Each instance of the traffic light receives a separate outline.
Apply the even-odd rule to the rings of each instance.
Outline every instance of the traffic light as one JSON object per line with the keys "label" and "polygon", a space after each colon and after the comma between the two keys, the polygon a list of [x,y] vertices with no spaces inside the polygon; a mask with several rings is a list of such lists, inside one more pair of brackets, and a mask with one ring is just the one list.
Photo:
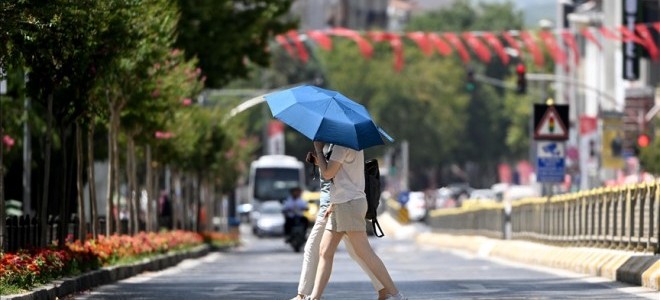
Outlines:
{"label": "traffic light", "polygon": [[651,143],[649,135],[642,133],[637,136],[637,138],[636,142],[633,147],[633,152],[635,156],[639,156],[641,153],[642,149],[648,147]]}
{"label": "traffic light", "polygon": [[516,66],[517,80],[517,85],[516,92],[519,94],[525,94],[526,92],[527,85],[526,78],[526,68],[524,64],[520,63]]}
{"label": "traffic light", "polygon": [[650,145],[650,139],[648,135],[646,134],[640,134],[637,139],[637,144],[640,148],[644,148]]}
{"label": "traffic light", "polygon": [[476,88],[476,83],[474,71],[472,68],[468,68],[466,72],[466,83],[465,88],[467,92],[473,92]]}

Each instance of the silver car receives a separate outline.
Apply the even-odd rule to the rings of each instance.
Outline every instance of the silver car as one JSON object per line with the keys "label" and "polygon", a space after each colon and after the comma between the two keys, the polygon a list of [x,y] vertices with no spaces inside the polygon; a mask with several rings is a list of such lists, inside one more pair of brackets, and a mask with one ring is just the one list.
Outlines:
{"label": "silver car", "polygon": [[284,233],[284,227],[285,219],[282,210],[283,207],[281,203],[277,201],[268,201],[261,204],[257,209],[258,210],[252,212],[252,230],[255,235],[259,237],[268,236],[282,236]]}

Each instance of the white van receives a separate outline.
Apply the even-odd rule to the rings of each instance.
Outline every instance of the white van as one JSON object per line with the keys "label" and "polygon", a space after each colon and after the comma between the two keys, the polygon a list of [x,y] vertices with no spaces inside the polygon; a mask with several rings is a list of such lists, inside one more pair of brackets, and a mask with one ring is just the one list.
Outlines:
{"label": "white van", "polygon": [[248,198],[252,206],[252,211],[257,210],[261,203],[274,200],[279,201],[288,197],[290,188],[299,187],[304,190],[305,184],[305,170],[303,162],[299,161],[295,157],[283,155],[266,155],[251,163],[248,181]]}

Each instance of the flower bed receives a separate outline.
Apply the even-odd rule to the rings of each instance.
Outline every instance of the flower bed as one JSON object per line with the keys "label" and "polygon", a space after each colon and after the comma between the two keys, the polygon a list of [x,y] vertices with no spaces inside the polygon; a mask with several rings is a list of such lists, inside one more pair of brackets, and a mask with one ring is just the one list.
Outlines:
{"label": "flower bed", "polygon": [[89,240],[84,243],[68,240],[64,248],[58,248],[56,244],[44,249],[22,250],[16,253],[0,253],[0,294],[4,295],[19,292],[64,276],[74,275],[104,266],[128,263],[154,255],[183,250],[197,246],[205,242],[210,243],[235,243],[238,237],[219,233],[202,234],[184,231],[168,231],[156,233],[150,232],[142,232],[134,236],[121,235],[101,236],[94,240]]}

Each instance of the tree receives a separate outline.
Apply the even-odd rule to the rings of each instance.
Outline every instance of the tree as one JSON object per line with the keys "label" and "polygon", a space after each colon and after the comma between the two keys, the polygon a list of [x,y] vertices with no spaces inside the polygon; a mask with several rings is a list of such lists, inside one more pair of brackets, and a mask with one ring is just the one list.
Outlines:
{"label": "tree", "polygon": [[197,57],[204,74],[207,78],[207,87],[220,87],[236,77],[246,77],[249,71],[247,61],[263,67],[269,64],[268,43],[274,36],[294,28],[296,22],[282,19],[288,13],[293,0],[243,0],[239,1],[221,0],[200,0],[196,1],[178,0],[181,16],[178,23],[178,34],[177,41],[175,46],[184,50],[188,58]]}
{"label": "tree", "polygon": [[[445,164],[451,161],[459,144],[463,140],[460,137],[465,130],[466,110],[469,98],[462,91],[462,76],[456,76],[456,70],[461,69],[456,60],[437,58],[426,58],[411,46],[405,49],[412,49],[406,52],[406,66],[399,74],[392,69],[390,46],[377,44],[374,55],[370,60],[363,59],[354,44],[343,40],[335,40],[335,50],[320,55],[325,70],[329,87],[340,91],[347,96],[365,105],[377,122],[398,141],[408,140],[410,144],[410,160],[411,173],[416,174],[415,187],[427,184],[424,174],[431,172],[435,166]],[[435,178],[426,178],[429,182]]]}
{"label": "tree", "polygon": [[[516,126],[510,118],[519,119],[519,116],[512,115],[505,105],[506,91],[480,83],[475,90],[469,93],[470,100],[467,109],[466,129],[463,136],[456,136],[463,141],[456,150],[455,161],[467,166],[476,164],[478,168],[467,168],[472,170],[471,178],[472,184],[487,185],[492,183],[495,176],[495,165],[503,160],[512,159],[510,146],[516,147],[519,145],[505,143],[507,132],[516,131],[517,128],[506,129],[511,125]],[[413,31],[420,30],[442,32],[458,32],[486,30],[491,31],[501,31],[522,28],[523,24],[522,12],[516,10],[512,2],[498,3],[486,3],[482,2],[475,5],[468,1],[456,1],[450,6],[412,18],[406,29]],[[496,55],[492,55],[492,61],[488,64],[482,65],[474,63],[464,68],[456,68],[455,72],[458,77],[465,79],[464,70],[469,67],[479,74],[493,78],[503,80],[509,77],[511,73],[511,67],[503,64]],[[483,151],[483,145],[488,145],[488,151]],[[472,61],[479,61],[473,56]]]}

